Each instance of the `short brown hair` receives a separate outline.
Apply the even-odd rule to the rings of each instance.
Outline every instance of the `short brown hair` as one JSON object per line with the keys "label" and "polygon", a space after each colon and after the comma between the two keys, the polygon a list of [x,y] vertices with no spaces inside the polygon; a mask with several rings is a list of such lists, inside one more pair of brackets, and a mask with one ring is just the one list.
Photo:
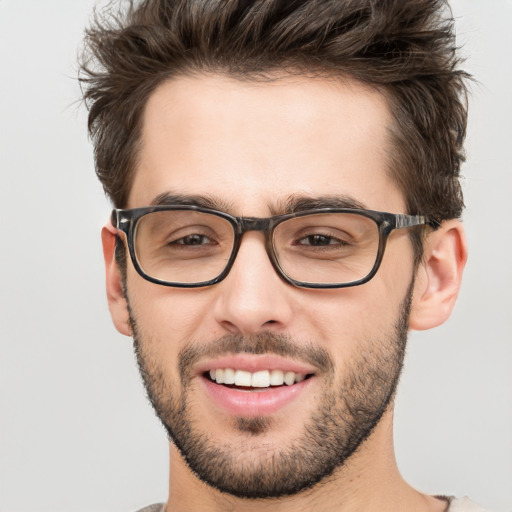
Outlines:
{"label": "short brown hair", "polygon": [[466,83],[467,74],[460,70],[453,28],[454,22],[444,0],[144,0],[114,14],[98,15],[86,35],[80,78],[89,112],[89,131],[94,144],[96,171],[106,191],[117,208],[126,206],[136,164],[143,110],[148,98],[158,85],[174,76],[194,72],[215,72],[246,80],[260,80],[278,73],[314,74],[349,77],[378,88],[387,97],[394,121],[390,129],[390,171],[404,194],[409,212],[441,220],[459,217],[464,206],[459,178],[467,118]]}

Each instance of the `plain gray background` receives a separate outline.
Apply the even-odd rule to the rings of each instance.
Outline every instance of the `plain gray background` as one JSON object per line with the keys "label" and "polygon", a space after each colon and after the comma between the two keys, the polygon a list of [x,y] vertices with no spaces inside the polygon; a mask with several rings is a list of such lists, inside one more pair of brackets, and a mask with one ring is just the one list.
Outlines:
{"label": "plain gray background", "polygon": [[[85,109],[76,103],[80,95],[76,81],[76,52],[94,1],[0,0],[0,501],[0,512],[128,512],[167,496],[167,442],[163,431],[146,402],[134,362],[130,340],[119,335],[111,324],[105,299],[100,229],[110,210],[93,170],[92,149],[87,138]],[[414,485],[425,492],[464,495],[493,510],[512,510],[512,171],[509,157],[512,144],[512,0],[458,0],[452,2],[467,68],[481,83],[473,87],[468,143],[468,161],[464,167],[467,210],[465,216],[470,256],[458,305],[450,322],[434,331],[411,335],[405,371],[399,391],[396,418],[396,449],[403,476]]]}

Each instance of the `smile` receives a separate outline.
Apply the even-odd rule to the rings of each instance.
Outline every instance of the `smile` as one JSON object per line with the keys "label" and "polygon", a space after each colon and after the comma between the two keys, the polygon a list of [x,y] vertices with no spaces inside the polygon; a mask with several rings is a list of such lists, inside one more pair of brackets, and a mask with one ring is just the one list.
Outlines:
{"label": "smile", "polygon": [[273,370],[263,370],[252,372],[238,369],[226,368],[224,369],[215,369],[208,372],[210,379],[218,384],[231,385],[248,389],[253,388],[268,388],[272,386],[281,386],[285,385],[290,386],[296,383],[302,382],[308,375],[291,371],[286,371],[277,369]]}
{"label": "smile", "polygon": [[273,355],[236,354],[223,356],[209,361],[204,361],[196,367],[196,373],[207,398],[207,403],[231,415],[239,417],[261,417],[276,413],[291,406],[299,396],[304,396],[308,389],[314,389],[318,370],[312,365]]}

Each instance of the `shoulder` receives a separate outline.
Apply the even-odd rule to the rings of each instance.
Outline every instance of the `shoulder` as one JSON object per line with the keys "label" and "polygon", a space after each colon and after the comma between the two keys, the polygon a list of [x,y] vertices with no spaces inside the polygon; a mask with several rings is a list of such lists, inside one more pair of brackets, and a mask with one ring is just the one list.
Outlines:
{"label": "shoulder", "polygon": [[461,498],[452,498],[450,501],[450,505],[447,512],[486,512],[484,509],[475,504],[467,497]]}
{"label": "shoulder", "polygon": [[165,504],[163,503],[160,503],[156,504],[150,505],[138,510],[137,512],[164,512],[164,508]]}

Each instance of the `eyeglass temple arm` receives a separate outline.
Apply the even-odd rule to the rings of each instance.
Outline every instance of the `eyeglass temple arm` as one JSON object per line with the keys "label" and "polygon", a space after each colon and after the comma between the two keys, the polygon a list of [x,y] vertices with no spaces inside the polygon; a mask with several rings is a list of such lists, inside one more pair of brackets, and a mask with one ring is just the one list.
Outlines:
{"label": "eyeglass temple arm", "polygon": [[131,219],[127,218],[123,218],[121,213],[119,210],[115,209],[112,212],[110,220],[112,227],[117,231],[121,230],[122,231],[124,230],[122,226],[120,225],[122,224],[126,226],[130,224],[131,223]]}
{"label": "eyeglass temple arm", "polygon": [[433,229],[437,229],[442,223],[435,219],[430,219],[424,216],[415,215],[399,214],[395,214],[395,228],[397,229],[417,226],[422,225],[427,225],[433,228]]}
{"label": "eyeglass temple arm", "polygon": [[110,220],[110,222],[113,228],[117,230],[118,228],[118,214],[117,210],[113,210],[111,213]]}

